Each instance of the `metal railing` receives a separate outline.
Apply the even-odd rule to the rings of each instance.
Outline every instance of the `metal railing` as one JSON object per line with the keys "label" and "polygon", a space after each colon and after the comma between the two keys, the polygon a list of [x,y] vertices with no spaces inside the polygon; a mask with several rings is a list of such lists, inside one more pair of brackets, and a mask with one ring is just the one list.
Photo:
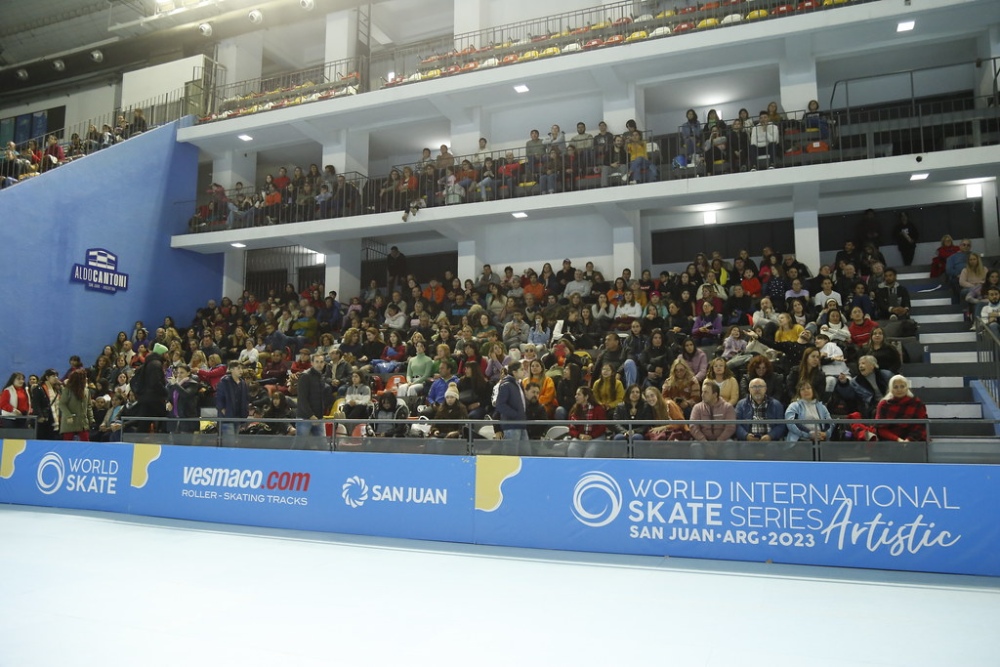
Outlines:
{"label": "metal railing", "polygon": [[199,122],[206,122],[239,116],[253,114],[268,110],[351,95],[368,90],[367,57],[354,57],[267,77],[260,77],[217,87],[213,95],[214,104],[199,118]]}
{"label": "metal railing", "polygon": [[256,188],[209,189],[199,200],[184,202],[194,208],[194,215],[187,221],[187,232],[197,233],[357,216],[367,212],[365,206],[368,178],[359,172],[345,172],[329,182],[320,179],[302,188],[290,187],[283,189],[269,186]]}
{"label": "metal railing", "polygon": [[993,324],[989,326],[985,326],[982,320],[977,320],[977,360],[980,371],[978,379],[991,397],[995,405],[1000,407],[1000,324]]}
{"label": "metal railing", "polygon": [[[192,100],[183,88],[144,101],[128,107],[119,108],[88,120],[49,131],[37,137],[33,137],[16,147],[18,155],[17,159],[11,159],[4,154],[0,154],[0,180],[4,186],[39,175],[61,165],[113,146],[145,131],[200,111],[191,107]],[[57,158],[60,152],[48,146],[57,146],[61,149],[62,159]],[[48,141],[49,136],[55,137],[55,145]],[[136,115],[137,109],[141,115]]]}
{"label": "metal railing", "polygon": [[[813,424],[836,433],[859,433],[860,440],[850,436],[828,439],[816,437],[796,441],[756,442],[729,440],[716,442],[688,439],[656,440],[639,437],[580,439],[569,436],[569,427],[604,425],[611,434],[619,423],[608,420],[579,421],[541,420],[515,424],[486,420],[434,420],[414,419],[385,421],[329,418],[309,422],[320,434],[295,434],[295,428],[303,421],[291,419],[190,419],[125,417],[111,439],[133,442],[201,446],[274,449],[468,455],[508,455],[562,457],[637,458],[722,460],[827,461],[928,462],[934,419],[893,420],[893,424],[921,424],[927,439],[905,443],[863,438],[859,425],[878,427],[879,421],[869,419],[789,420],[765,420],[766,425],[794,423],[803,428]],[[737,420],[689,421],[677,422],[631,422],[638,427],[671,425],[686,433],[692,425],[748,424]],[[530,439],[526,441],[504,440],[502,427],[527,427]],[[378,435],[379,424],[400,426],[398,436]],[[428,435],[433,427],[459,434],[455,437],[436,437]],[[997,452],[991,452],[986,462],[996,462]]]}

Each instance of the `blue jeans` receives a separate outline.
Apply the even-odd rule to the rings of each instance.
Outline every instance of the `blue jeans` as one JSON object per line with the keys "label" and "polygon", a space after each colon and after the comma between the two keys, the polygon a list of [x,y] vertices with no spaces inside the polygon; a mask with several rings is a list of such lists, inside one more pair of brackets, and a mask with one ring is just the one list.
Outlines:
{"label": "blue jeans", "polygon": [[[659,176],[657,167],[646,158],[642,157],[638,157],[631,161],[630,166],[630,172],[633,180],[638,183],[646,183],[659,181]],[[645,169],[645,176],[644,178],[642,172]]]}
{"label": "blue jeans", "polygon": [[513,428],[503,427],[503,432],[504,438],[499,452],[503,455],[513,456],[517,455],[526,456],[531,454],[531,444],[526,429],[522,428]]}
{"label": "blue jeans", "polygon": [[321,441],[325,436],[324,422],[319,420],[301,420],[296,422],[296,432],[294,449],[308,449],[310,445],[321,445]]}

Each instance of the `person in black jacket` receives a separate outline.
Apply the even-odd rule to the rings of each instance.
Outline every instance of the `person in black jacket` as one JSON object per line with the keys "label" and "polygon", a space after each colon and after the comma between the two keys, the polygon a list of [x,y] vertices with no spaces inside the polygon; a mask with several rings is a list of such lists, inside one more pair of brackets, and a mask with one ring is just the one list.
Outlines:
{"label": "person in black jacket", "polygon": [[[246,381],[242,379],[243,367],[237,362],[230,362],[227,374],[221,378],[216,389],[216,403],[219,417],[228,420],[246,419],[249,414],[249,391]],[[219,432],[223,436],[225,445],[227,440],[235,438],[236,426],[235,421],[225,421],[220,423]]]}
{"label": "person in black jacket", "polygon": [[52,408],[54,400],[48,395],[51,390],[53,398],[58,401],[58,388],[60,383],[57,370],[49,368],[43,373],[39,383],[30,388],[30,398],[33,411],[37,417],[36,422],[36,438],[40,440],[54,440],[59,439],[59,431]]}
{"label": "person in black jacket", "polygon": [[324,433],[323,424],[325,397],[323,372],[326,365],[325,355],[321,354],[313,354],[311,358],[311,367],[300,374],[298,384],[298,399],[296,409],[296,417],[299,421],[296,431],[297,440],[304,442],[303,438],[312,437],[322,437]]}
{"label": "person in black jacket", "polygon": [[162,355],[167,352],[167,348],[161,344],[157,343],[153,345],[153,350],[133,376],[131,386],[136,395],[138,403],[138,415],[145,417],[159,418],[159,420],[139,424],[139,432],[145,433],[152,429],[158,432],[164,431],[166,412],[167,393],[165,376],[162,363]]}

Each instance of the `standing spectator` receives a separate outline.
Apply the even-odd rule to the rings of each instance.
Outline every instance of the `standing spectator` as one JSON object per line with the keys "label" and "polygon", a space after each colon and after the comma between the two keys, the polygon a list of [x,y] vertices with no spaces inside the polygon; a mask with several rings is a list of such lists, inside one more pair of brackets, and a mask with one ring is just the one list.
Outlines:
{"label": "standing spectator", "polygon": [[389,290],[400,288],[406,284],[406,278],[408,272],[406,258],[404,254],[400,252],[397,246],[392,246],[389,254],[386,258],[387,284]]}
{"label": "standing spectator", "polygon": [[90,428],[95,424],[89,390],[87,386],[86,371],[81,368],[71,372],[67,380],[66,385],[59,398],[60,416],[60,433],[63,440],[68,441],[78,438],[82,441],[89,441]]}
{"label": "standing spectator", "polygon": [[521,383],[527,375],[527,369],[519,362],[515,361],[508,366],[504,375],[500,381],[496,396],[495,405],[503,433],[504,442],[499,452],[505,455],[530,455],[531,448],[526,429],[526,400]]}
{"label": "standing spectator", "polygon": [[912,265],[916,247],[919,238],[917,226],[909,220],[908,216],[905,212],[900,211],[897,217],[897,221],[894,231],[894,235],[897,241],[897,246],[900,252],[905,266]]}
{"label": "standing spectator", "polygon": [[876,408],[876,418],[879,422],[875,427],[880,440],[904,442],[927,441],[926,425],[918,423],[902,424],[896,422],[901,419],[927,419],[928,415],[925,404],[912,393],[909,380],[901,375],[896,375],[891,378],[889,392]]}
{"label": "standing spectator", "polygon": [[230,362],[228,369],[228,374],[221,379],[216,390],[216,403],[219,418],[226,420],[221,422],[219,430],[223,438],[223,444],[232,445],[235,438],[236,428],[235,420],[246,419],[249,414],[249,393],[246,381],[242,378],[243,368],[238,362]]}
{"label": "standing spectator", "polygon": [[33,411],[37,415],[36,428],[36,438],[43,440],[55,440],[58,433],[59,422],[58,417],[58,403],[60,383],[57,371],[50,368],[43,373],[39,384],[30,388],[30,395]]}
{"label": "standing spectator", "polygon": [[323,354],[313,354],[311,358],[311,365],[309,369],[301,373],[298,378],[298,398],[296,408],[296,417],[298,421],[296,432],[297,445],[306,445],[307,439],[320,438],[325,434],[322,420],[326,412],[325,408],[326,400],[326,389],[323,374],[326,364],[326,360]]}
{"label": "standing spectator", "polygon": [[0,393],[0,421],[4,428],[12,428],[23,429],[27,427],[27,416],[32,413],[31,399],[24,374],[20,372],[13,372]]}
{"label": "standing spectator", "polygon": [[166,417],[166,404],[167,398],[166,381],[163,366],[163,354],[167,353],[167,348],[159,343],[155,343],[150,354],[136,371],[130,383],[131,389],[135,393],[138,403],[138,415],[155,419],[139,425],[140,432],[147,433],[151,431],[159,432],[163,430],[164,424],[162,420]]}

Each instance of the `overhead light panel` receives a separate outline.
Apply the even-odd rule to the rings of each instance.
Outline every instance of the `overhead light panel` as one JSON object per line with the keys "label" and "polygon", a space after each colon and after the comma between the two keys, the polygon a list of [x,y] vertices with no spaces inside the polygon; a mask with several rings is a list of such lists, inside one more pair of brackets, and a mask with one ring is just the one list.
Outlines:
{"label": "overhead light panel", "polygon": [[213,26],[209,23],[201,23],[198,27],[199,31],[203,37],[211,37],[213,33]]}
{"label": "overhead light panel", "polygon": [[966,184],[966,199],[978,199],[982,198],[982,185],[983,184],[979,183]]}
{"label": "overhead light panel", "polygon": [[513,212],[512,216],[517,219],[523,219],[528,217],[528,214],[525,212]]}
{"label": "overhead light panel", "polygon": [[245,248],[246,246],[247,245],[242,243],[236,242],[232,243],[231,242],[231,246],[235,248]]}
{"label": "overhead light panel", "polygon": [[704,217],[704,224],[708,225],[712,225],[717,223],[717,216],[716,211],[705,211],[703,215]]}
{"label": "overhead light panel", "polygon": [[925,180],[929,178],[929,173],[916,173],[911,175],[910,181],[921,181]]}
{"label": "overhead light panel", "polygon": [[523,84],[519,84],[514,86],[514,90],[518,93],[525,93],[529,92],[529,88],[528,86]]}
{"label": "overhead light panel", "polygon": [[911,21],[903,21],[898,23],[897,28],[897,32],[903,32],[912,31],[915,26],[915,21],[909,20]]}
{"label": "overhead light panel", "polygon": [[253,141],[253,137],[247,134],[240,134],[237,138],[245,142]]}

